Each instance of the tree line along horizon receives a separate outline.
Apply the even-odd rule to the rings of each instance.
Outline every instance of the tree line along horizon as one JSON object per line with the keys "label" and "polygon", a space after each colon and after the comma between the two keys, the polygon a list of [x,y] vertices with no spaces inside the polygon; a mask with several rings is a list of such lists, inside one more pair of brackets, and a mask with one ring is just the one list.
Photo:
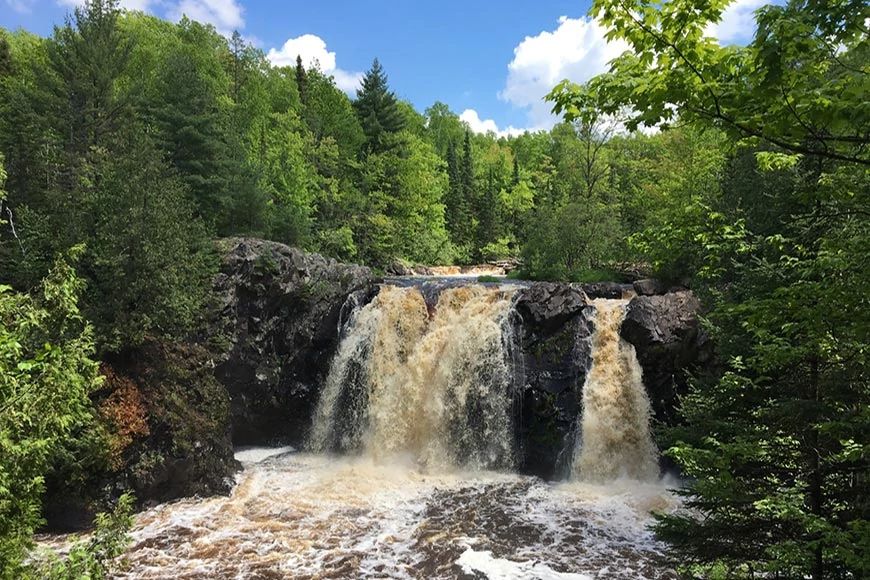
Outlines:
{"label": "tree line along horizon", "polygon": [[[561,82],[548,97],[563,120],[551,129],[508,137],[475,133],[440,101],[421,113],[391,90],[385,70],[376,58],[352,100],[316,67],[273,65],[237,33],[228,38],[187,17],[176,23],[119,8],[115,0],[88,0],[48,37],[0,29],[0,404],[17,411],[0,419],[4,457],[20,457],[18,468],[0,463],[0,563],[19,562],[38,519],[44,478],[68,452],[66,445],[100,421],[89,402],[104,387],[95,361],[155,341],[181,341],[201,328],[218,259],[214,237],[255,236],[383,269],[399,263],[446,264],[519,257],[524,278],[593,282],[637,269],[692,286],[705,303],[704,327],[717,341],[717,361],[682,398],[678,425],[657,425],[657,441],[686,474],[685,503],[692,511],[661,516],[655,528],[683,573],[694,576],[852,578],[870,574],[868,319],[867,277],[870,126],[867,7],[861,0],[793,0],[757,10],[755,39],[746,46],[721,46],[704,32],[730,2],[595,0],[590,13],[631,48],[585,85]],[[54,411],[33,392],[52,392]],[[19,498],[9,491],[24,480],[28,491]]]}

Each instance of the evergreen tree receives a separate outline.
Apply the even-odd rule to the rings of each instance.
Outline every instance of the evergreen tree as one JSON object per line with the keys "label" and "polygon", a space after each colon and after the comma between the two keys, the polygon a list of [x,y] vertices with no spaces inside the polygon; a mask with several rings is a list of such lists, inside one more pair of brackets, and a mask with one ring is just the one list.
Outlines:
{"label": "evergreen tree", "polygon": [[162,146],[171,162],[187,184],[189,193],[201,218],[212,224],[218,224],[224,220],[228,201],[228,183],[232,170],[228,162],[229,153],[218,93],[214,90],[215,80],[206,67],[202,66],[199,54],[205,47],[204,29],[196,22],[186,22],[187,41],[167,54],[161,68],[158,84],[160,90],[159,101],[153,105],[153,114],[161,128]]}
{"label": "evergreen tree", "polygon": [[304,106],[307,101],[307,74],[300,54],[296,56],[295,76],[299,97]]}
{"label": "evergreen tree", "polygon": [[[55,107],[54,118],[62,124],[58,128],[61,135],[65,135],[70,168],[78,167],[93,147],[101,145],[101,139],[115,128],[118,120],[126,113],[123,102],[118,101],[119,93],[114,86],[128,64],[131,47],[118,28],[118,0],[89,0],[74,10],[72,20],[62,27],[55,28],[53,42],[49,44],[49,56],[54,75]],[[67,186],[75,186],[70,180]]]}
{"label": "evergreen tree", "polygon": [[131,122],[110,144],[101,163],[99,184],[83,202],[90,222],[83,264],[88,277],[84,309],[98,330],[97,340],[102,349],[114,350],[141,343],[145,337],[173,337],[191,329],[198,320],[205,300],[213,267],[206,228],[193,214],[191,202],[186,195],[184,182],[172,172],[145,129]]}
{"label": "evergreen tree", "polygon": [[495,243],[499,236],[500,225],[499,221],[499,195],[500,189],[493,169],[489,168],[487,175],[485,186],[479,198],[477,212],[479,223],[476,231],[477,237],[476,243],[478,250],[478,258],[487,259],[494,256],[487,255],[486,245]]}
{"label": "evergreen tree", "polygon": [[5,36],[0,36],[0,79],[7,76],[11,75],[12,71],[12,59],[10,51],[9,43]]}
{"label": "evergreen tree", "polygon": [[473,156],[470,131],[466,130],[464,138],[462,158],[459,169],[459,190],[457,207],[462,208],[458,219],[461,220],[459,226],[459,239],[460,243],[471,245],[475,239],[475,225],[472,213],[477,204],[477,191],[475,181]]}
{"label": "evergreen tree", "polygon": [[465,224],[469,221],[468,208],[463,195],[460,170],[455,143],[449,142],[447,152],[448,187],[445,199],[445,214],[447,227],[453,242],[458,246],[469,242],[464,238],[465,230]]}
{"label": "evergreen tree", "polygon": [[375,59],[370,70],[363,77],[354,106],[356,113],[367,139],[367,149],[371,152],[379,152],[385,150],[389,141],[387,137],[402,130],[405,124],[405,117],[394,94],[389,89],[386,75],[379,61]]}

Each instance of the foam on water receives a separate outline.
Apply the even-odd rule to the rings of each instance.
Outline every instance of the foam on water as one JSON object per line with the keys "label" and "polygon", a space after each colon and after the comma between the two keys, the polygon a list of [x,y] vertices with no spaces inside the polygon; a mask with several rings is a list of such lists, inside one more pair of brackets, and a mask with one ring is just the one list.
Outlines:
{"label": "foam on water", "polygon": [[118,577],[136,578],[452,578],[484,575],[489,578],[675,578],[660,563],[661,546],[648,533],[649,509],[669,509],[675,502],[663,486],[625,482],[602,487],[583,483],[549,484],[535,478],[489,471],[441,470],[429,473],[416,459],[380,461],[364,457],[352,458],[246,449],[244,468],[230,497],[183,500],[155,507],[137,516],[128,553],[129,569]]}
{"label": "foam on water", "polygon": [[557,572],[543,564],[531,561],[519,562],[494,557],[491,552],[486,551],[478,552],[469,547],[457,561],[463,571],[470,574],[476,572],[482,573],[488,578],[494,580],[592,580],[592,576],[584,574],[566,573]]}
{"label": "foam on water", "polygon": [[283,446],[281,447],[249,447],[236,449],[233,457],[242,464],[255,464],[277,455],[291,452],[295,450],[292,446]]}

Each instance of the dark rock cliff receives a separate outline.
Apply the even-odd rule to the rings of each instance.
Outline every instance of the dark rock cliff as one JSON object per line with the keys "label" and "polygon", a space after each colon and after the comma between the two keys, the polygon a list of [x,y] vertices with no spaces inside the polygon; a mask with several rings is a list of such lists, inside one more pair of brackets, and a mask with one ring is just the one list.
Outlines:
{"label": "dark rock cliff", "polygon": [[681,290],[661,295],[637,296],[630,301],[621,330],[621,336],[634,345],[643,370],[644,380],[656,418],[667,423],[674,422],[677,396],[685,391],[689,372],[710,362],[712,358],[712,343],[700,327],[698,319],[701,304],[691,291]]}
{"label": "dark rock cliff", "polygon": [[[582,389],[592,358],[590,337],[594,329],[594,298],[621,298],[626,287],[618,284],[577,285],[546,283],[536,283],[519,290],[516,307],[520,320],[517,332],[521,342],[523,356],[517,372],[522,374],[521,407],[516,418],[521,470],[548,478],[566,476],[571,463],[582,404]],[[712,355],[711,344],[698,325],[700,303],[690,291],[678,291],[651,296],[636,296],[629,302],[620,335],[635,347],[656,419],[665,423],[674,422],[677,398],[686,388],[687,372],[709,362]]]}
{"label": "dark rock cliff", "polygon": [[574,285],[551,283],[537,283],[520,290],[515,305],[519,317],[516,332],[521,346],[522,358],[515,372],[521,374],[521,402],[517,425],[517,436],[521,457],[520,470],[549,478],[567,473],[573,451],[574,434],[579,416],[582,386],[590,359],[588,338],[592,331],[591,314],[592,308],[584,291]]}
{"label": "dark rock cliff", "polygon": [[216,378],[229,392],[233,439],[235,445],[260,444],[277,440],[300,443],[308,428],[313,408],[337,341],[339,320],[349,296],[356,295],[363,302],[376,291],[375,278],[368,268],[344,264],[277,243],[248,238],[222,240],[223,260],[214,288],[219,303],[209,339],[219,353],[215,370]]}

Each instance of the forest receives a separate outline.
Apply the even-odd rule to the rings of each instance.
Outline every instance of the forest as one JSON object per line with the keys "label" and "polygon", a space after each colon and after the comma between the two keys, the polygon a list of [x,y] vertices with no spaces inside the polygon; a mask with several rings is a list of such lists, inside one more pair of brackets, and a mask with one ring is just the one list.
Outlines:
{"label": "forest", "polygon": [[201,331],[219,261],[214,239],[242,236],[271,240],[389,273],[408,265],[473,264],[508,260],[520,266],[512,276],[530,280],[593,282],[648,275],[693,289],[705,305],[703,325],[718,345],[716,369],[696,378],[679,406],[680,423],[658,428],[655,439],[689,482],[679,491],[692,512],[659,515],[654,526],[682,575],[709,578],[858,578],[870,576],[870,298],[870,79],[869,7],[862,0],[790,0],[756,11],[757,33],[747,46],[722,46],[704,34],[705,25],[720,16],[728,0],[594,0],[590,14],[631,48],[583,86],[565,80],[546,97],[561,120],[552,129],[508,137],[475,133],[439,100],[421,112],[397,96],[402,84],[375,58],[353,97],[315,66],[275,67],[237,32],[227,39],[210,26],[183,17],[178,23],[119,8],[115,0],[88,0],[47,38],[21,30],[0,31],[0,576],[101,577],[122,549],[132,499],[125,495],[120,510],[99,517],[97,540],[39,572],[27,561],[48,481],[85,482],[92,472],[112,470],[113,453],[137,428],[107,414],[103,361],[154,343],[173,344]]}

